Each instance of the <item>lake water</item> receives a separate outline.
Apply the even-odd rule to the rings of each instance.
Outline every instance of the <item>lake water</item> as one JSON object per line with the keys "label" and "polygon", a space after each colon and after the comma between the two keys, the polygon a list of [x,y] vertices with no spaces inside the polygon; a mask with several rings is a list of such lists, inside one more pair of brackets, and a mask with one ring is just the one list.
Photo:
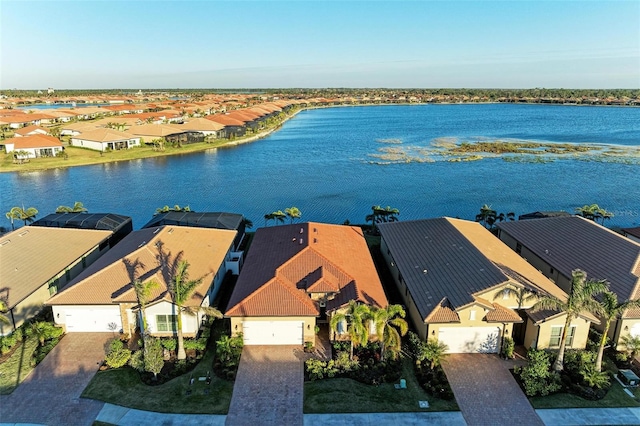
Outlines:
{"label": "lake water", "polygon": [[18,109],[31,110],[36,110],[59,109],[67,109],[89,107],[98,107],[112,105],[108,103],[78,103],[75,105],[71,103],[56,103],[54,104],[40,104],[21,106],[17,107]]}
{"label": "lake water", "polygon": [[[45,171],[0,174],[2,192],[1,207],[5,213],[14,205],[34,206],[41,212],[39,217],[54,211],[57,206],[82,201],[91,212],[111,212],[133,216],[135,229],[149,221],[156,208],[166,205],[190,205],[194,211],[229,211],[243,214],[259,226],[264,226],[264,214],[296,205],[303,212],[303,220],[362,223],[374,203],[399,208],[401,220],[446,216],[473,219],[482,204],[488,204],[500,212],[514,211],[516,215],[538,210],[564,210],[572,212],[575,207],[596,202],[616,215],[608,224],[619,226],[640,226],[640,165],[564,160],[549,163],[507,162],[499,158],[468,162],[439,162],[380,165],[371,163],[374,154],[383,146],[427,146],[436,138],[454,138],[458,140],[510,138],[527,140],[640,146],[640,108],[626,108],[498,104],[480,105],[457,105],[381,106],[334,108],[303,111],[268,138],[249,144],[187,155]],[[381,143],[381,140],[394,140],[395,144]],[[11,226],[5,218],[3,226]]]}

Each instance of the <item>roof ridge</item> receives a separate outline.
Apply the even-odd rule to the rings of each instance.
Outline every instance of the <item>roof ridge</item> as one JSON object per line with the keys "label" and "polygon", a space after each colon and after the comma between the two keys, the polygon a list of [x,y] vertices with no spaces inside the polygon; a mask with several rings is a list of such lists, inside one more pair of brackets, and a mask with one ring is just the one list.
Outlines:
{"label": "roof ridge", "polygon": [[[347,283],[353,281],[355,284],[355,279],[351,275],[344,271],[341,267],[337,265],[319,252],[315,249],[313,247],[309,246],[308,248],[315,254],[325,261],[330,265],[334,267],[348,278],[348,279]],[[338,281],[338,286],[339,290],[343,287],[340,287],[340,283]]]}

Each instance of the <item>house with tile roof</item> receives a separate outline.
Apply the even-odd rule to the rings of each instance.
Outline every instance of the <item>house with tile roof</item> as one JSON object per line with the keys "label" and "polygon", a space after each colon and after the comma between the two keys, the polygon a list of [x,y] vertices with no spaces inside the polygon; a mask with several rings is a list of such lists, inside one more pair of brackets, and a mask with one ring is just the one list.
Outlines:
{"label": "house with tile roof", "polygon": [[[529,348],[542,349],[559,347],[561,335],[567,314],[560,312],[531,310],[537,295],[552,295],[566,301],[567,294],[509,248],[479,223],[443,217],[432,219],[379,224],[382,254],[407,308],[407,312],[422,339],[436,338],[447,345],[449,353],[498,353],[505,336],[512,337],[516,343]],[[587,341],[590,322],[598,320],[591,315],[585,314],[572,321],[566,347],[584,348]],[[531,299],[516,295],[532,295]]]}
{"label": "house with tile roof", "polygon": [[136,146],[140,146],[140,137],[135,135],[108,128],[97,128],[97,129],[85,131],[71,138],[70,144],[74,146],[87,148],[103,152],[109,150],[113,150],[128,149]]}
{"label": "house with tile roof", "polygon": [[45,157],[53,157],[64,150],[61,142],[58,138],[48,135],[36,134],[34,135],[10,138],[2,141],[2,145],[4,145],[6,153],[14,152],[15,158],[21,159]]}
{"label": "house with tile roof", "polygon": [[315,322],[327,322],[334,313],[344,311],[351,300],[376,307],[386,307],[388,303],[361,229],[356,227],[309,222],[305,223],[262,228],[255,233],[250,250],[227,307],[225,315],[231,319],[232,334],[243,334],[245,345],[299,345],[315,339]]}
{"label": "house with tile roof", "polygon": [[10,322],[9,324],[0,323],[0,335],[9,334],[31,317],[41,311],[44,303],[54,294],[65,287],[73,279],[110,249],[108,242],[113,233],[107,230],[86,230],[25,226],[0,237],[0,296],[6,303],[9,310],[6,314]]}
{"label": "house with tile roof", "polygon": [[[176,226],[160,226],[131,232],[111,250],[81,274],[66,288],[47,302],[53,308],[55,324],[64,326],[67,332],[121,332],[130,336],[141,323],[139,319],[140,308],[133,285],[134,280],[145,282],[154,281],[158,284],[152,291],[146,306],[147,332],[157,336],[169,336],[175,333],[177,308],[173,302],[169,289],[179,261],[188,261],[189,279],[199,279],[200,283],[185,306],[195,309],[210,306],[221,287],[226,271],[226,265],[237,231]],[[199,310],[195,316],[182,312],[183,330],[185,336],[196,336],[205,315]]]}
{"label": "house with tile roof", "polygon": [[[640,244],[588,219],[578,216],[539,219],[498,224],[500,239],[563,290],[569,293],[571,286],[572,270],[579,269],[585,271],[588,279],[609,281],[611,291],[617,295],[620,302],[640,298]],[[640,309],[631,309],[611,325],[610,337],[616,345],[624,335],[640,336]]]}
{"label": "house with tile roof", "polygon": [[14,137],[20,137],[38,135],[50,135],[49,130],[40,126],[31,125],[26,127],[21,128],[14,131]]}

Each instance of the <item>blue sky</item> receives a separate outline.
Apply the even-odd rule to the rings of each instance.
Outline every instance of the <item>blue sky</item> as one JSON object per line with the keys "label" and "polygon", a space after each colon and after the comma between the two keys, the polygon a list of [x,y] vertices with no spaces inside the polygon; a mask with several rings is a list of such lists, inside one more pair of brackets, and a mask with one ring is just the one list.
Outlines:
{"label": "blue sky", "polygon": [[69,88],[273,88],[277,87],[504,88],[640,88],[640,1],[343,1],[85,1],[0,1],[0,89]]}

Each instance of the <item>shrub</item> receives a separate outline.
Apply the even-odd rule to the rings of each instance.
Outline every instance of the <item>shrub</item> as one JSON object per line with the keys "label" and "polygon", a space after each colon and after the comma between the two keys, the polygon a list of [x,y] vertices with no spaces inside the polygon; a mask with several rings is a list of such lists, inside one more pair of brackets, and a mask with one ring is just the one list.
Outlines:
{"label": "shrub", "polygon": [[135,352],[134,351],[129,360],[129,365],[136,370],[140,372],[144,372],[145,371],[143,350],[139,350]]}
{"label": "shrub", "polygon": [[62,328],[56,327],[52,323],[44,321],[33,322],[28,328],[27,331],[27,335],[33,336],[39,340],[40,346],[44,346],[46,340],[55,339],[59,337],[63,334]]}
{"label": "shrub", "polygon": [[539,395],[544,396],[558,391],[562,388],[560,377],[557,373],[551,371],[551,355],[544,351],[532,350],[528,350],[527,357],[529,361],[527,366],[514,369],[520,379],[526,394],[529,396],[534,396]]}
{"label": "shrub", "polygon": [[170,338],[168,339],[163,339],[162,338],[161,343],[164,349],[171,351],[175,351],[175,350],[177,346],[177,342],[174,338]]}
{"label": "shrub", "polygon": [[144,362],[144,370],[150,372],[154,374],[154,378],[157,378],[157,374],[161,371],[164,366],[164,363],[162,346],[159,339],[151,337],[150,336],[147,340],[143,350],[144,354],[143,356]]}
{"label": "shrub", "polygon": [[126,365],[131,357],[131,351],[124,347],[123,343],[120,339],[116,338],[111,341],[109,351],[106,355],[105,360],[106,364],[111,368],[118,368]]}
{"label": "shrub", "polygon": [[586,385],[592,388],[601,389],[608,388],[610,385],[610,379],[609,374],[605,371],[601,372],[597,370],[594,365],[587,365],[581,372],[582,377]]}
{"label": "shrub", "polygon": [[35,366],[39,364],[46,356],[57,344],[59,340],[58,338],[54,338],[45,342],[45,344],[37,347],[34,353],[32,358],[31,365]]}
{"label": "shrub", "polygon": [[187,350],[191,350],[204,351],[206,348],[207,343],[207,339],[205,338],[199,338],[197,339],[185,339],[184,342],[184,349]]}
{"label": "shrub", "polygon": [[512,338],[508,336],[504,338],[503,343],[501,350],[501,354],[504,358],[509,359],[513,358],[515,346],[515,342]]}

